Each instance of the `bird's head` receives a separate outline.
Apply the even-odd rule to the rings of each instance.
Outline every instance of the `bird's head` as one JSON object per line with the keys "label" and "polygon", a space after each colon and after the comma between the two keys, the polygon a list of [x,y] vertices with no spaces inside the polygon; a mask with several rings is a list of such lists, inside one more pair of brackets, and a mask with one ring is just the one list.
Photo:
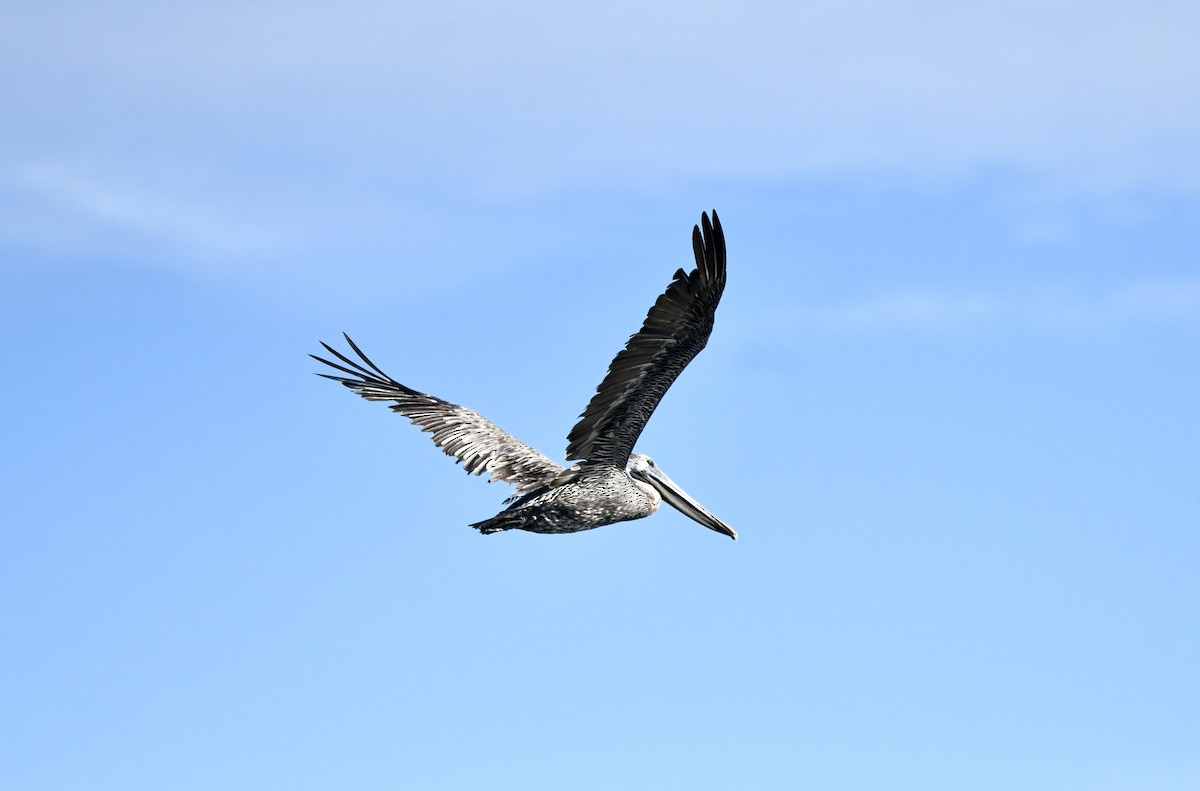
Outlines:
{"label": "bird's head", "polygon": [[629,458],[626,469],[627,473],[636,480],[647,483],[660,493],[663,500],[686,516],[708,528],[737,540],[736,532],[694,500],[667,476],[650,457],[640,453],[632,453]]}

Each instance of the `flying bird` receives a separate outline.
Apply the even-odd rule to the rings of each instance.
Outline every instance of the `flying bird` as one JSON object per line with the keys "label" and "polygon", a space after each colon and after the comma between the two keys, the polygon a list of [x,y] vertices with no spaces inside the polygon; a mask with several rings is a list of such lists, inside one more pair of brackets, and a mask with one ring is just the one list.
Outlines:
{"label": "flying bird", "polygon": [[342,384],[367,400],[391,402],[391,408],[431,435],[434,443],[472,474],[490,473],[490,481],[505,481],[517,487],[504,510],[492,518],[470,525],[486,535],[516,528],[537,533],[570,533],[649,516],[664,501],[703,526],[736,540],[737,533],[684,492],[646,455],[633,452],[634,445],[670,385],[707,343],[726,280],[726,246],[721,224],[714,209],[711,222],[706,212],[691,236],[697,267],[689,273],[679,268],[669,286],[650,309],[642,327],[611,362],[608,372],[568,437],[566,459],[573,464],[566,468],[501,429],[477,412],[409,388],[382,372],[347,335],[343,335],[358,361],[321,342],[340,363],[309,355],[343,374],[318,374]]}

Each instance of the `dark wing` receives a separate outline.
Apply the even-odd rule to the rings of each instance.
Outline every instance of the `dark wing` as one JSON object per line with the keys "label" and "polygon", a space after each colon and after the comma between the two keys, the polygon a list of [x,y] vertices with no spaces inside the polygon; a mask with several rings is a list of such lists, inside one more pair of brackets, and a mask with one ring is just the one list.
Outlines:
{"label": "dark wing", "polygon": [[432,434],[433,442],[447,454],[462,462],[466,472],[477,475],[490,472],[490,481],[505,481],[518,486],[514,498],[522,496],[547,483],[563,471],[562,467],[531,447],[516,439],[474,411],[413,390],[393,380],[374,365],[347,335],[346,340],[366,367],[350,359],[327,344],[321,344],[349,368],[311,354],[315,359],[350,376],[318,374],[339,382],[368,400],[396,402],[389,408],[407,417],[424,431]]}
{"label": "dark wing", "polygon": [[722,228],[714,209],[711,225],[707,214],[702,214],[702,227],[693,227],[693,244],[697,267],[690,274],[678,269],[671,284],[650,310],[641,330],[631,337],[625,348],[614,359],[605,378],[568,438],[567,459],[616,465],[623,470],[635,443],[666,391],[689,362],[704,348],[712,330],[714,315],[726,282],[726,249]]}

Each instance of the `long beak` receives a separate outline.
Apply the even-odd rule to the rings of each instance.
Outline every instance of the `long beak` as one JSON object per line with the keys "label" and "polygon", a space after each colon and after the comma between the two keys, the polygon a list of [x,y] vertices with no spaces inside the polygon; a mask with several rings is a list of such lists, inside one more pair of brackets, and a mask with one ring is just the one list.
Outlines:
{"label": "long beak", "polygon": [[645,480],[659,491],[664,501],[691,519],[710,529],[728,536],[734,540],[738,539],[736,532],[693,499],[659,469],[655,467],[647,470],[643,473]]}

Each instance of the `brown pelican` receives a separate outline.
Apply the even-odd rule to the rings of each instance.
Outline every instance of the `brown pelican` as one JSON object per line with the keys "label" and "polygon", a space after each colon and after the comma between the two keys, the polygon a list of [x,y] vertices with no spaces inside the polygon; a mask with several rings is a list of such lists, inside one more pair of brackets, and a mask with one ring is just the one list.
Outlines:
{"label": "brown pelican", "polygon": [[567,460],[580,460],[567,469],[520,441],[474,411],[408,388],[384,374],[346,334],[345,338],[360,361],[353,360],[322,342],[326,350],[346,365],[309,355],[347,376],[324,374],[369,400],[393,402],[391,409],[409,418],[471,474],[490,473],[490,481],[502,480],[517,486],[506,509],[494,517],[471,525],[485,535],[515,528],[538,533],[570,533],[651,515],[664,500],[694,521],[736,540],[736,532],[690,497],[643,454],[632,452],[636,441],[667,389],[707,343],[726,280],[726,242],[715,210],[711,224],[706,213],[692,232],[696,267],[690,274],[679,268],[669,286],[650,309],[642,327],[618,353],[593,398],[568,436]]}

